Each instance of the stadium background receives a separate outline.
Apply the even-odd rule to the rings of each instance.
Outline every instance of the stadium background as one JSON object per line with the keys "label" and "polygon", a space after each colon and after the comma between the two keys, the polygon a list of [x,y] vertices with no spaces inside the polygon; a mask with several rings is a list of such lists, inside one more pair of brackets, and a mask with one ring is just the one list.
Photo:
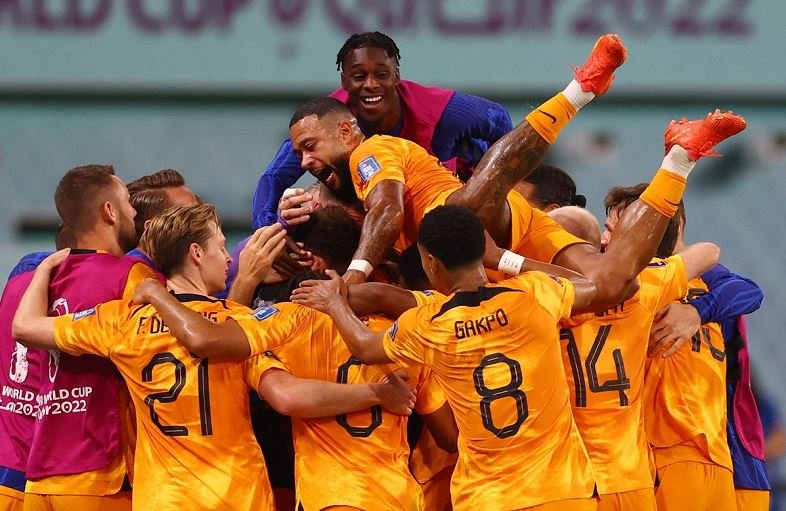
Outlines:
{"label": "stadium background", "polygon": [[786,50],[782,26],[786,3],[773,0],[8,0],[0,2],[0,269],[7,273],[24,252],[49,249],[57,216],[52,201],[55,185],[66,169],[85,163],[112,163],[125,181],[162,168],[180,169],[195,192],[218,206],[232,243],[249,232],[251,199],[258,177],[286,135],[288,119],[296,106],[308,97],[325,94],[339,86],[334,60],[341,43],[353,32],[379,30],[391,35],[400,46],[402,78],[488,96],[507,106],[515,122],[571,79],[570,64],[581,65],[596,35],[610,30],[623,35],[630,53],[611,94],[582,111],[551,151],[548,160],[570,172],[593,213],[603,217],[602,197],[609,186],[649,180],[662,157],[662,132],[668,121],[681,116],[698,117],[717,107],[745,114],[749,130],[722,146],[723,159],[703,161],[691,178],[687,193],[688,241],[711,240],[722,246],[722,263],[759,283],[767,296],[762,309],[748,319],[754,369],[761,386],[786,411],[786,354],[783,325],[786,286],[781,263],[785,250],[783,214],[786,197],[786,68],[780,60]]}

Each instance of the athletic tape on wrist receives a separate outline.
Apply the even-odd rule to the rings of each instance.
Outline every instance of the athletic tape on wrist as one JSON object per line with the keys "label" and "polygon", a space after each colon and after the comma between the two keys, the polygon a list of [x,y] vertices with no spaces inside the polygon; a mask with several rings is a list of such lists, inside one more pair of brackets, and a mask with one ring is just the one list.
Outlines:
{"label": "athletic tape on wrist", "polygon": [[526,259],[522,256],[509,250],[505,250],[498,264],[498,270],[509,275],[517,275],[520,273]]}
{"label": "athletic tape on wrist", "polygon": [[367,276],[369,276],[373,270],[372,265],[368,261],[356,259],[351,261],[350,265],[348,266],[348,270],[354,270],[362,272]]}
{"label": "athletic tape on wrist", "polygon": [[280,210],[278,213],[276,222],[280,224],[282,229],[288,231],[290,226],[286,219],[282,216]]}

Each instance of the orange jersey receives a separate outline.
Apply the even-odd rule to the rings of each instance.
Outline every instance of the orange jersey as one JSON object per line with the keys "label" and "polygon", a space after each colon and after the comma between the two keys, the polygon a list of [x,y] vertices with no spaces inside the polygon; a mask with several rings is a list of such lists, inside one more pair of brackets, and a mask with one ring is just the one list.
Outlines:
{"label": "orange jersey", "polygon": [[[395,509],[420,510],[420,486],[408,471],[407,418],[389,413],[377,405],[368,410],[328,418],[310,419],[291,418],[295,450],[295,471],[297,496],[304,509],[318,510],[337,505],[354,507],[370,511]],[[369,383],[381,381],[392,368],[387,366],[365,366],[352,356],[329,316],[310,310],[309,326],[296,340],[248,361],[248,380],[257,385],[263,373],[270,369],[283,369],[298,377],[345,383]],[[418,388],[416,410],[422,414],[433,413],[445,403],[444,393],[430,380],[428,371],[421,367],[412,369],[410,382]],[[384,331],[393,321],[373,315],[366,322],[373,331]],[[283,319],[282,330],[287,328]],[[277,330],[277,324],[269,327]]]}
{"label": "orange jersey", "polygon": [[350,156],[350,169],[357,196],[364,202],[375,187],[384,180],[394,180],[404,184],[404,227],[395,248],[402,250],[416,242],[418,229],[423,216],[434,207],[442,204],[448,195],[461,187],[462,183],[433,156],[414,142],[401,138],[385,135],[374,135],[361,143]]}
{"label": "orange jersey", "polygon": [[[672,356],[666,359],[658,356],[647,359],[644,395],[644,414],[647,437],[654,451],[657,468],[682,460],[680,452],[687,456],[687,460],[710,462],[732,470],[731,458],[727,442],[726,423],[726,357],[721,329],[717,323],[709,323],[701,326],[698,332]],[[700,278],[689,281],[689,289],[684,301],[688,301],[707,292],[707,286]],[[671,448],[670,453],[658,456],[661,448]]]}
{"label": "orange jersey", "polygon": [[389,357],[403,367],[422,364],[429,368],[444,391],[456,418],[459,431],[458,460],[451,483],[451,493],[455,510],[500,509],[519,509],[557,500],[590,497],[595,487],[589,460],[571,413],[568,388],[561,362],[558,322],[568,317],[574,300],[573,283],[537,272],[530,272],[508,280],[484,286],[473,292],[460,292],[404,313],[384,336],[384,348]]}
{"label": "orange jersey", "polygon": [[[119,299],[79,313],[58,317],[55,323],[55,337],[59,349],[72,355],[91,354],[109,358],[117,366],[128,386],[135,406],[138,427],[133,504],[135,510],[220,509],[273,509],[273,499],[263,458],[250,424],[248,392],[242,362],[214,362],[194,356],[170,334],[168,329],[152,306],[139,306]],[[187,307],[216,322],[223,322],[232,314],[248,312],[245,307],[195,295],[177,295]],[[260,353],[266,346],[252,346],[252,352]]]}
{"label": "orange jersey", "polygon": [[653,487],[648,455],[649,449],[644,428],[642,412],[642,394],[646,353],[650,330],[656,312],[669,303],[683,296],[687,290],[687,279],[683,260],[678,254],[666,260],[653,261],[642,273],[639,279],[640,289],[633,297],[621,304],[602,313],[574,316],[563,323],[561,334],[563,362],[570,390],[574,417],[590,457],[600,494],[619,493]]}

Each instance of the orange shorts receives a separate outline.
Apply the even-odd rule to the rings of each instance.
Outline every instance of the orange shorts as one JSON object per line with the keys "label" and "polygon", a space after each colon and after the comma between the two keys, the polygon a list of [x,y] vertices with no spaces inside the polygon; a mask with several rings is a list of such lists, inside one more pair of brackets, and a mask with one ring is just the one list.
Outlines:
{"label": "orange shorts", "polygon": [[525,508],[526,511],[597,511],[598,501],[596,498],[581,498],[579,499],[571,499],[559,500]]}
{"label": "orange shorts", "polygon": [[530,206],[526,199],[516,191],[511,191],[508,195],[507,199],[511,214],[511,250],[523,256],[544,262],[550,263],[561,250],[570,245],[587,242],[571,234],[545,213]]}
{"label": "orange shorts", "polygon": [[131,491],[122,491],[115,494],[103,496],[44,495],[34,494],[25,494],[24,511],[72,511],[76,510],[83,511],[131,511]]}
{"label": "orange shorts", "polygon": [[737,511],[768,511],[770,507],[770,492],[765,490],[735,489],[735,493],[737,505]]}
{"label": "orange shorts", "polygon": [[601,494],[599,497],[598,511],[657,511],[654,488],[643,489],[611,494]]}
{"label": "orange shorts", "polygon": [[732,471],[718,465],[690,461],[684,461],[668,465],[657,470],[659,485],[655,490],[658,511],[736,511],[737,508]]}
{"label": "orange shorts", "polygon": [[0,485],[0,511],[23,511],[25,494],[23,492],[4,486]]}

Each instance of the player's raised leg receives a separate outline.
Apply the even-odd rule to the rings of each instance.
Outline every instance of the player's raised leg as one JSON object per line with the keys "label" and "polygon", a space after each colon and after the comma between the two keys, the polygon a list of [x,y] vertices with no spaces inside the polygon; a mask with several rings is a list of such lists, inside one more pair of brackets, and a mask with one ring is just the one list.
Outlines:
{"label": "player's raised leg", "polygon": [[603,255],[599,255],[594,248],[586,244],[576,244],[568,246],[560,251],[551,262],[582,273],[596,284],[597,291],[593,304],[594,310],[602,310],[618,303],[623,299],[633,281],[655,254],[669,220],[675,213],[685,190],[688,176],[701,156],[715,156],[714,146],[745,129],[745,121],[741,116],[716,110],[700,120],[672,122],[665,131],[665,145],[666,153],[660,168],[647,188],[638,200],[629,206],[621,217]]}
{"label": "player's raised leg", "polygon": [[596,97],[608,91],[615,77],[614,72],[626,61],[626,49],[620,37],[615,34],[607,34],[598,39],[585,64],[575,70],[575,77],[562,92],[558,93],[527,115],[524,121],[495,143],[486,153],[479,163],[473,176],[464,187],[450,196],[447,202],[468,207],[478,214],[498,244],[506,245],[509,237],[510,212],[506,199],[513,186],[537,167],[562,130],[580,109]]}

